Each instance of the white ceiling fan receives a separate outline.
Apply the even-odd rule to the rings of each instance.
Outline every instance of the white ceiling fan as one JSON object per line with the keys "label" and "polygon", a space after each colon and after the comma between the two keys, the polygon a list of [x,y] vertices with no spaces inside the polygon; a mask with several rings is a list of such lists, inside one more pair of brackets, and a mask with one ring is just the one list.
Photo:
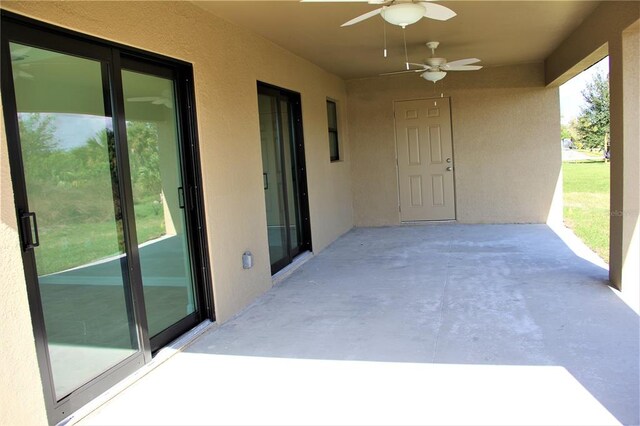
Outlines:
{"label": "white ceiling fan", "polygon": [[457,14],[447,7],[431,2],[431,0],[327,0],[301,0],[304,2],[333,2],[356,1],[368,2],[369,4],[382,5],[382,7],[366,13],[342,24],[342,27],[349,26],[360,22],[375,16],[379,14],[388,23],[399,26],[403,28],[416,22],[425,17],[432,19],[443,21],[450,19]]}
{"label": "white ceiling fan", "polygon": [[14,80],[20,79],[33,80],[34,76],[24,70],[24,69],[29,67],[30,63],[19,63],[29,58],[30,47],[23,47],[25,48],[11,49],[10,56],[13,68],[13,76]]}
{"label": "white ceiling fan", "polygon": [[171,94],[169,90],[163,90],[161,96],[153,96],[133,97],[125,99],[129,102],[149,102],[154,105],[162,105],[170,109],[174,106],[171,99]]}
{"label": "white ceiling fan", "polygon": [[33,80],[34,76],[31,74],[25,71],[21,70],[14,70],[13,75],[14,80],[20,79]]}
{"label": "white ceiling fan", "polygon": [[[366,13],[350,20],[341,25],[341,27],[350,26],[380,14],[384,21],[402,28],[403,34],[406,68],[410,69],[407,58],[406,39],[404,32],[407,26],[417,22],[424,17],[437,20],[444,21],[451,19],[457,15],[454,11],[444,6],[430,2],[433,0],[299,0],[302,2],[366,2],[370,4],[382,5],[382,7]],[[384,41],[383,56],[387,58],[386,27],[384,28]]]}
{"label": "white ceiling fan", "polygon": [[426,43],[426,46],[432,51],[432,55],[430,58],[426,59],[424,64],[418,63],[407,63],[410,65],[420,67],[420,69],[416,69],[380,74],[382,75],[401,74],[399,73],[417,72],[422,73],[421,77],[429,81],[436,82],[445,77],[448,71],[472,71],[481,69],[483,67],[479,65],[470,65],[481,61],[477,58],[469,58],[448,62],[445,58],[435,57],[435,49],[439,46],[439,42],[435,41]]}

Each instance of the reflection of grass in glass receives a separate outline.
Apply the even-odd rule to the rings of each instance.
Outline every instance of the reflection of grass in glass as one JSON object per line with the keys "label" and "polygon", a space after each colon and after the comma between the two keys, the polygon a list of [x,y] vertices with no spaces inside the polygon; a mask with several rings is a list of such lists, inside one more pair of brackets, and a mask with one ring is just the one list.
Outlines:
{"label": "reflection of grass in glass", "polygon": [[580,163],[565,163],[563,165],[564,195],[564,219],[566,226],[572,229],[578,237],[608,263],[609,245],[609,163],[600,162]]}
{"label": "reflection of grass in glass", "polygon": [[[119,254],[121,252],[118,245],[115,220],[92,223],[71,223],[39,229],[41,246],[36,249],[38,275],[43,275],[58,272]],[[137,216],[136,224],[139,241],[144,242],[164,235],[165,230],[163,213],[161,207],[159,214]],[[139,207],[154,212],[154,207],[146,203]]]}
{"label": "reflection of grass in glass", "polygon": [[166,234],[163,206],[161,202],[155,197],[151,196],[146,198],[139,203],[135,205],[135,212],[137,231],[138,243],[140,244],[159,237]]}

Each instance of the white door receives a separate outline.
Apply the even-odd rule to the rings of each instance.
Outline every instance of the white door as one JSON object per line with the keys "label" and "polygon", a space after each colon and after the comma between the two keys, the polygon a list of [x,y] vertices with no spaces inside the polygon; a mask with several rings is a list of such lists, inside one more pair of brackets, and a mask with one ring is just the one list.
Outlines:
{"label": "white door", "polygon": [[455,220],[454,174],[450,111],[450,102],[448,98],[432,99],[394,102],[395,122],[400,202],[400,213],[401,221]]}

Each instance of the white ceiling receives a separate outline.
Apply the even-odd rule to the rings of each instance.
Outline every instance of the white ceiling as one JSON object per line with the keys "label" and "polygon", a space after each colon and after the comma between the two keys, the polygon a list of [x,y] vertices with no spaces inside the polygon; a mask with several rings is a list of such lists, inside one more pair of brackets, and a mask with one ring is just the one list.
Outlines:
{"label": "white ceiling", "polygon": [[[365,3],[342,2],[326,3],[304,3],[290,1],[194,1],[197,6],[219,17],[251,30],[292,52],[345,79],[361,78],[403,69],[404,59],[402,28],[386,24],[389,58],[383,58],[383,21],[380,15],[353,26],[341,28],[341,24],[354,17],[379,7]],[[571,33],[598,5],[599,1],[448,1],[440,3],[454,10],[459,15],[446,22],[424,19],[406,28],[409,62],[420,62],[431,54],[423,43],[433,40],[442,42],[436,54],[450,61],[470,57],[480,58],[483,66],[496,66],[543,61],[567,35]]]}

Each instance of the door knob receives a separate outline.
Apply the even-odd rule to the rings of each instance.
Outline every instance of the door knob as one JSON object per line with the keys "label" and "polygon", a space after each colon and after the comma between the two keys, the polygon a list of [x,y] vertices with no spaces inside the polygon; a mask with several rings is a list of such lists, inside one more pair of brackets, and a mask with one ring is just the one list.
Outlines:
{"label": "door knob", "polygon": [[452,171],[452,166],[451,168],[450,166],[445,169],[448,171]]}
{"label": "door knob", "polygon": [[451,163],[452,159],[451,158],[447,158],[446,161],[447,163]]}

